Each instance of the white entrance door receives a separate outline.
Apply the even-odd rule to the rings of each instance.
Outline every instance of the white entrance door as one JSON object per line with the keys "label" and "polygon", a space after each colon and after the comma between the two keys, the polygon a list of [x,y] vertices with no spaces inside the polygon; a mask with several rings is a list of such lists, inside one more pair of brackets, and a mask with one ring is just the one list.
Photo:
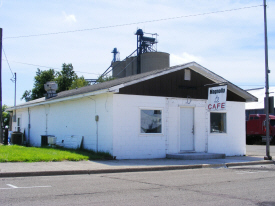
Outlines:
{"label": "white entrance door", "polygon": [[194,149],[194,112],[193,108],[180,108],[180,150],[183,151],[193,151]]}

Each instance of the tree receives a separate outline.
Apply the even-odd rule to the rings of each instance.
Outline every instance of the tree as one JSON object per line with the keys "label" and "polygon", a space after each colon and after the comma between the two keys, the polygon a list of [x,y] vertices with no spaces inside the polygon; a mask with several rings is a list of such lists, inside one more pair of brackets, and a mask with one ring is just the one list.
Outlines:
{"label": "tree", "polygon": [[32,91],[30,90],[25,90],[25,91],[22,96],[21,99],[22,101],[24,98],[27,103],[29,101],[32,100]]}
{"label": "tree", "polygon": [[3,125],[5,128],[9,126],[9,124],[10,116],[8,112],[6,112],[7,107],[8,109],[7,105],[4,104],[2,107],[2,115]]}
{"label": "tree", "polygon": [[57,92],[59,92],[69,90],[72,85],[73,81],[77,79],[77,75],[76,74],[73,70],[73,68],[72,64],[65,64],[65,62],[62,66],[62,70],[61,72],[57,72],[57,76],[56,81],[58,84],[58,88]]}
{"label": "tree", "polygon": [[25,90],[20,100],[24,99],[26,101],[33,100],[38,98],[45,97],[44,96],[46,92],[44,88],[44,84],[49,81],[56,81],[58,85],[58,89],[57,92],[65,91],[66,90],[78,88],[89,85],[89,82],[85,81],[84,77],[82,76],[79,78],[73,70],[73,67],[71,63],[69,64],[65,64],[65,62],[62,66],[62,70],[60,72],[56,72],[52,69],[47,70],[43,71],[38,68],[36,74],[34,78],[34,85],[32,90]]}
{"label": "tree", "polygon": [[34,78],[34,86],[32,90],[26,90],[23,94],[21,98],[21,100],[24,99],[27,101],[37,99],[43,97],[46,92],[44,88],[44,84],[49,81],[54,81],[56,74],[54,70],[55,69],[51,69],[43,71],[38,68],[36,74],[36,75]]}
{"label": "tree", "polygon": [[38,71],[36,73],[34,87],[32,90],[32,99],[36,99],[39,98],[44,97],[45,92],[46,93],[44,88],[44,84],[49,81],[54,81],[56,75],[54,69],[48,69],[50,70],[41,71],[39,68]]}
{"label": "tree", "polygon": [[107,76],[99,76],[97,80],[98,83],[100,83],[113,80],[116,79],[116,78],[112,76],[109,76],[105,75]]}
{"label": "tree", "polygon": [[72,83],[72,84],[69,89],[71,90],[72,89],[80,88],[86,86],[90,85],[90,84],[89,82],[85,80],[83,76],[82,75],[79,79],[78,76]]}

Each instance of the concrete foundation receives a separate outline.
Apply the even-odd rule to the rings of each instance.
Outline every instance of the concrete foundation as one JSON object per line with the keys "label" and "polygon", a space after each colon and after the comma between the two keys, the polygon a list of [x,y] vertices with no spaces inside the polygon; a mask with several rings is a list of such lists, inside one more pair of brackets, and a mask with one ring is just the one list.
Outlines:
{"label": "concrete foundation", "polygon": [[168,154],[167,153],[166,158],[173,159],[191,160],[195,160],[212,159],[223,159],[225,158],[225,154],[221,154],[207,153],[178,153],[176,154]]}

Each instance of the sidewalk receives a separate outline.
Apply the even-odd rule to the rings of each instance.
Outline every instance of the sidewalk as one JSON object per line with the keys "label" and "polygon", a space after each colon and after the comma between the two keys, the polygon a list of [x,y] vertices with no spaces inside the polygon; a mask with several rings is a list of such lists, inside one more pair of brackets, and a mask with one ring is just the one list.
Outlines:
{"label": "sidewalk", "polygon": [[57,162],[48,162],[26,163],[0,163],[0,177],[12,177],[35,176],[63,175],[86,174],[114,173],[125,172],[150,171],[173,170],[191,169],[206,168],[210,168],[227,167],[248,165],[275,164],[274,160],[270,161],[263,160],[263,156],[239,156],[235,157],[227,157],[223,159],[195,160],[160,159],[140,160],[123,160],[89,161],[85,161],[73,162],[69,161]]}

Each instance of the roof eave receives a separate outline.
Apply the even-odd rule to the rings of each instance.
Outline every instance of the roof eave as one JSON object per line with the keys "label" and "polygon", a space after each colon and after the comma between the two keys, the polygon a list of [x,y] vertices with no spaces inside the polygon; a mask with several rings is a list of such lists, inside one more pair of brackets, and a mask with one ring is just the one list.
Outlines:
{"label": "roof eave", "polygon": [[107,89],[102,89],[104,90],[100,90],[92,92],[76,95],[62,98],[54,99],[50,100],[52,99],[44,100],[46,101],[30,104],[24,104],[13,107],[8,108],[6,111],[12,111],[18,109],[33,107],[41,105],[43,105],[55,103],[65,101],[76,99],[82,98],[90,96],[94,96],[100,94],[106,93],[110,91]]}
{"label": "roof eave", "polygon": [[200,65],[195,62],[193,62],[193,64],[190,68],[195,70],[196,72],[196,68],[199,68],[201,70],[201,74],[205,76],[207,78],[215,82],[216,83],[226,83],[228,87],[229,90],[240,96],[246,100],[246,102],[257,102],[258,100],[257,98],[246,91],[242,89],[225,79],[216,74]]}

